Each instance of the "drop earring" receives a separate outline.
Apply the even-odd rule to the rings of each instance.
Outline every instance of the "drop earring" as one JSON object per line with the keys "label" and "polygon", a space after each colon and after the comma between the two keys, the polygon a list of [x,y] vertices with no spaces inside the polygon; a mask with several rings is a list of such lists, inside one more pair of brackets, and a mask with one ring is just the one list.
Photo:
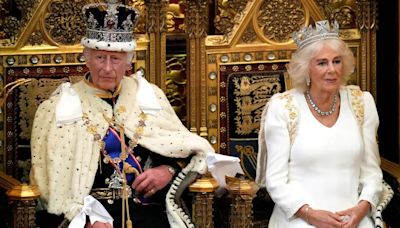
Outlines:
{"label": "drop earring", "polygon": [[310,86],[310,80],[311,82],[310,77],[308,74],[305,79],[306,80],[306,84],[309,88]]}

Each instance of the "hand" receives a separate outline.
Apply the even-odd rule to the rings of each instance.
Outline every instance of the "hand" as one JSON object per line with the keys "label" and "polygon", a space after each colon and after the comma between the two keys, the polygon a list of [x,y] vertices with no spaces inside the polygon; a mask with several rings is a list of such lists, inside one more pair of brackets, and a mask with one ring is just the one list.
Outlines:
{"label": "hand", "polygon": [[169,171],[167,165],[163,165],[156,167],[145,170],[145,171],[137,176],[132,184],[132,188],[136,190],[137,192],[141,192],[144,193],[144,197],[149,197],[155,193],[157,191],[163,188],[172,180],[173,176]]}
{"label": "hand", "polygon": [[296,215],[315,227],[322,228],[341,228],[344,224],[345,223],[341,221],[341,216],[332,212],[323,210],[315,210],[308,206],[309,205],[304,205],[297,211]]}
{"label": "hand", "polygon": [[338,215],[343,216],[348,216],[348,217],[347,221],[344,221],[345,224],[344,224],[343,228],[354,228],[358,227],[359,224],[362,219],[366,216],[369,211],[371,207],[369,202],[362,200],[364,201],[360,201],[360,202],[357,206],[350,208],[346,210],[337,212]]}
{"label": "hand", "polygon": [[85,226],[85,228],[113,228],[113,226],[109,223],[105,223],[97,221],[92,225],[91,226],[90,222],[87,222]]}

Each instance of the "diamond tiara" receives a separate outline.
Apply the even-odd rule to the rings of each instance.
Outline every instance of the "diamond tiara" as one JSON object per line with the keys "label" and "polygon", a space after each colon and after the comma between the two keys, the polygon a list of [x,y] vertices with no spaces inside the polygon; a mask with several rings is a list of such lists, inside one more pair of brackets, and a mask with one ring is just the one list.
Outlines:
{"label": "diamond tiara", "polygon": [[311,24],[307,27],[302,28],[300,31],[294,32],[292,33],[292,37],[299,49],[301,49],[310,44],[316,41],[322,40],[329,39],[339,38],[339,25],[336,20],[331,24],[326,20],[322,20],[324,21],[319,21],[315,22],[315,28],[313,28]]}

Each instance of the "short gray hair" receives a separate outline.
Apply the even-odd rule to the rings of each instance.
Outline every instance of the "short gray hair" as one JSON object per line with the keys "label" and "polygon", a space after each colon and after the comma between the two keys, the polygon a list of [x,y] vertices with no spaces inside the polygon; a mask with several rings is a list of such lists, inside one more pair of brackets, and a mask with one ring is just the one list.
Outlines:
{"label": "short gray hair", "polygon": [[288,66],[288,72],[292,81],[292,86],[302,92],[308,89],[306,79],[309,75],[309,71],[311,60],[321,51],[323,47],[327,46],[338,52],[342,58],[343,67],[342,78],[342,84],[345,85],[350,78],[350,76],[354,71],[355,62],[354,55],[348,47],[345,42],[339,39],[328,39],[324,40],[317,41],[303,48],[296,51],[293,55]]}

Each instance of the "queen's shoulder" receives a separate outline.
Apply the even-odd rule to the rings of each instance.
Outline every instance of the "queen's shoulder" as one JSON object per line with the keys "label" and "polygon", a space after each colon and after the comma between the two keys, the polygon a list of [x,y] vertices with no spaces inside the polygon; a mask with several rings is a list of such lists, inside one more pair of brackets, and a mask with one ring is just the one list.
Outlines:
{"label": "queen's shoulder", "polygon": [[270,102],[285,102],[290,101],[294,98],[302,94],[297,90],[295,89],[291,89],[283,92],[280,92],[275,94],[270,98]]}
{"label": "queen's shoulder", "polygon": [[273,109],[280,109],[286,107],[286,108],[295,107],[298,101],[297,101],[299,96],[301,96],[301,92],[298,91],[294,89],[292,89],[286,91],[274,94],[269,100],[268,102],[268,106]]}
{"label": "queen's shoulder", "polygon": [[343,91],[348,93],[353,97],[357,97],[365,99],[374,99],[372,94],[368,91],[363,90],[357,85],[345,85],[347,86],[343,86],[342,89]]}

